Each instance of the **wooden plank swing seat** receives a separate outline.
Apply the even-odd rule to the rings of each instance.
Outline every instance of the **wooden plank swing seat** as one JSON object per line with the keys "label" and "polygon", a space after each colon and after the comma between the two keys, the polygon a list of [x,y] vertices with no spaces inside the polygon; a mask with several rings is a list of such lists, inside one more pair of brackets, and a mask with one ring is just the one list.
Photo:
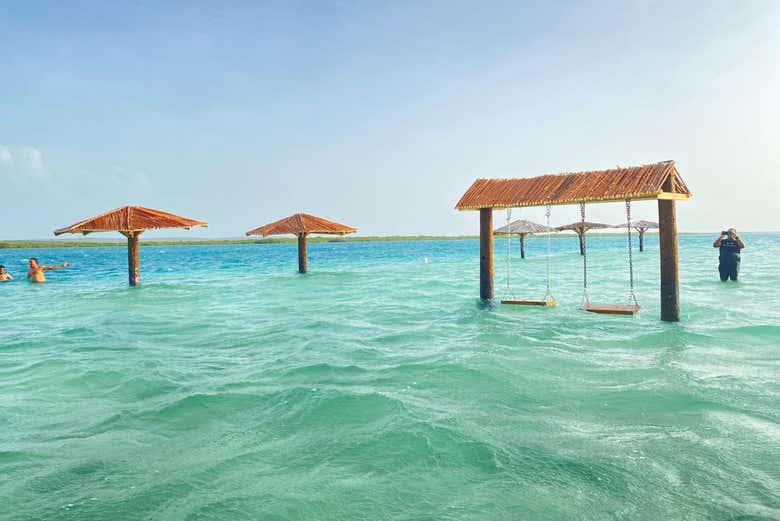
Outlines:
{"label": "wooden plank swing seat", "polygon": [[[550,269],[550,235],[553,229],[550,225],[551,209],[548,205],[546,211],[547,224],[546,226],[523,220],[511,222],[511,209],[507,209],[507,225],[496,231],[507,236],[507,291],[504,298],[500,300],[501,304],[507,305],[541,307],[547,308],[556,306],[557,303],[551,290]],[[520,300],[516,299],[512,291],[510,283],[511,272],[510,237],[512,233],[520,230],[521,240],[521,257],[525,259],[525,254],[524,241],[525,235],[538,232],[545,232],[547,236],[546,271],[546,292],[542,300],[530,300],[532,299]]]}
{"label": "wooden plank swing seat", "polygon": [[510,305],[530,306],[545,307],[552,307],[557,305],[557,302],[554,300],[501,300],[501,304]]}
{"label": "wooden plank swing seat", "polygon": [[[588,312],[607,315],[635,316],[639,311],[641,306],[637,302],[634,290],[634,276],[632,247],[631,224],[631,200],[626,200],[626,212],[627,222],[626,226],[628,238],[629,283],[630,290],[628,304],[592,304],[589,299],[588,294],[588,272],[587,268],[588,264],[587,248],[583,247],[583,276],[584,300],[581,309]],[[581,203],[580,207],[582,224],[584,225],[585,221],[585,204]],[[584,240],[581,244],[585,246]]]}
{"label": "wooden plank swing seat", "polygon": [[612,315],[625,315],[634,316],[641,310],[639,305],[604,304],[584,304],[581,309],[592,313]]}

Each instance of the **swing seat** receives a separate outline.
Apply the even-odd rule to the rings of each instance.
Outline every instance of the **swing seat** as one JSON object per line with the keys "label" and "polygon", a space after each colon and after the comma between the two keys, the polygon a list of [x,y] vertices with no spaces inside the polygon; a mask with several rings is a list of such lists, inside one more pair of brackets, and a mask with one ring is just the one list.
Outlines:
{"label": "swing seat", "polygon": [[607,304],[587,304],[582,306],[582,309],[589,312],[601,314],[618,315],[625,315],[632,316],[637,314],[640,309],[640,305]]}
{"label": "swing seat", "polygon": [[532,306],[549,307],[556,306],[557,302],[554,300],[501,300],[501,304],[512,305]]}

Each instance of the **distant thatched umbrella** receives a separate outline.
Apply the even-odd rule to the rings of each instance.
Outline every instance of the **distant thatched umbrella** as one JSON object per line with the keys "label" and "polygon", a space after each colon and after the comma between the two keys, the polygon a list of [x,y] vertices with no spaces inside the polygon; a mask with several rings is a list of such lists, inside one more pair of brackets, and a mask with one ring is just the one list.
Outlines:
{"label": "distant thatched umbrella", "polygon": [[172,229],[177,228],[190,229],[194,227],[208,227],[206,222],[181,217],[168,213],[152,209],[136,206],[126,206],[54,231],[55,236],[69,233],[86,235],[90,233],[117,231],[128,238],[128,261],[129,283],[132,286],[140,285],[139,236],[145,231],[151,229]]}
{"label": "distant thatched umbrella", "polygon": [[568,230],[577,233],[579,240],[581,256],[585,254],[585,247],[584,236],[587,231],[594,229],[600,229],[611,228],[612,226],[604,223],[586,222],[579,221],[566,225],[556,227],[556,230],[561,231]]}
{"label": "distant thatched umbrella", "polygon": [[544,233],[555,230],[544,225],[525,220],[516,220],[509,224],[499,228],[494,231],[494,234],[499,235],[518,235],[520,239],[521,254],[521,258],[525,259],[525,240],[526,236],[538,233]]}
{"label": "distant thatched umbrella", "polygon": [[298,256],[300,273],[307,273],[307,260],[306,239],[309,234],[316,234],[345,235],[351,233],[356,233],[356,229],[348,226],[303,213],[299,213],[270,224],[248,231],[246,235],[257,235],[265,237],[272,235],[281,235],[292,234],[298,236]]}
{"label": "distant thatched umbrella", "polygon": [[[651,221],[641,220],[631,222],[631,227],[635,229],[639,236],[639,240],[640,252],[644,252],[644,247],[643,243],[644,237],[645,232],[649,229],[659,229],[659,224],[655,222]],[[621,228],[625,229],[627,226],[627,222],[619,225],[615,225],[614,228]]]}

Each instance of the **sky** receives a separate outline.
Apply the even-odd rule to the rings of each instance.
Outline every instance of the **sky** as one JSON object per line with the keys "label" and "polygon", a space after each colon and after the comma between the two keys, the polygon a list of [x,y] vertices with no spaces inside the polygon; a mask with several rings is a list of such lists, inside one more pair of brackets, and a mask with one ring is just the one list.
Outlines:
{"label": "sky", "polygon": [[[499,2],[495,1],[215,2],[50,2],[32,1],[4,2],[0,14],[0,240],[50,238],[52,230],[126,204],[143,205],[210,222],[207,230],[156,232],[162,236],[235,237],[254,227],[303,211],[357,227],[362,235],[477,234],[478,214],[454,211],[454,204],[477,177],[521,177],[635,165],[673,159],[695,197],[677,205],[680,231],[716,232],[728,224],[744,231],[780,231],[776,212],[780,167],[780,1],[689,1]],[[620,203],[589,206],[588,220],[612,223],[626,222]],[[555,207],[552,224],[578,221],[577,207]],[[656,220],[654,203],[636,203],[634,218]],[[543,221],[544,209],[526,209],[511,216]],[[497,225],[504,222],[505,212],[496,212]]]}

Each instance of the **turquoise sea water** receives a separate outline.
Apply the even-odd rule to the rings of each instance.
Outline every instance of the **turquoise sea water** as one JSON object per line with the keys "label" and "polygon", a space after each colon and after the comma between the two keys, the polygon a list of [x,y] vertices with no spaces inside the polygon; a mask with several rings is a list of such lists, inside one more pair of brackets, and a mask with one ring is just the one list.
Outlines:
{"label": "turquoise sea water", "polygon": [[[124,248],[0,250],[0,259],[19,280],[24,276],[26,258],[34,254],[47,264],[71,261],[73,268],[50,274],[48,285],[33,285],[20,280],[0,286],[0,519],[316,520],[647,519],[780,519],[780,235],[748,235],[740,283],[719,283],[711,236],[680,237],[682,323],[659,322],[657,238],[647,238],[647,252],[636,255],[637,293],[644,310],[635,318],[599,316],[580,312],[581,266],[575,239],[553,240],[552,272],[557,309],[478,308],[478,245],[476,241],[310,244],[310,275],[297,275],[295,245],[270,245],[145,247],[141,250],[143,287],[128,289]],[[624,301],[627,294],[624,237],[591,239],[592,301]],[[531,240],[523,262],[514,243],[514,291],[519,298],[541,298],[544,293],[544,241]],[[505,242],[497,241],[496,294],[503,294]]]}

